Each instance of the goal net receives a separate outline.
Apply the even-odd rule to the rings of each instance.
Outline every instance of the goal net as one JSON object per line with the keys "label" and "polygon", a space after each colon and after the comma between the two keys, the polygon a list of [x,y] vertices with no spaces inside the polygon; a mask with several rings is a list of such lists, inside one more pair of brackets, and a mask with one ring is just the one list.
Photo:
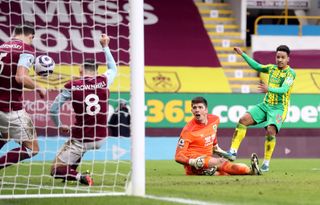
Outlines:
{"label": "goal net", "polygon": [[[10,0],[12,1],[0,1],[0,43],[9,41],[12,36],[13,29],[16,25],[31,21],[35,26],[36,32],[33,42],[37,56],[45,54],[53,58],[56,64],[53,74],[47,77],[40,77],[31,69],[29,73],[33,80],[49,90],[47,96],[42,100],[34,90],[23,89],[24,100],[23,104],[25,109],[33,121],[37,132],[40,151],[36,156],[0,170],[1,183],[0,188],[0,198],[55,196],[105,195],[134,194],[130,188],[133,177],[140,177],[134,186],[139,182],[138,189],[144,189],[144,178],[139,174],[135,174],[135,166],[144,169],[144,165],[135,156],[145,152],[136,153],[132,155],[131,149],[136,143],[133,136],[139,134],[144,136],[144,132],[134,129],[129,136],[122,133],[121,128],[129,128],[129,124],[121,121],[120,113],[128,115],[125,111],[118,110],[121,103],[125,103],[131,113],[131,122],[139,111],[134,109],[142,105],[140,101],[136,102],[130,88],[130,65],[133,58],[129,52],[130,38],[130,24],[136,24],[131,21],[129,10],[133,4],[128,0],[64,1],[42,1],[38,0],[28,1]],[[111,38],[109,46],[118,68],[118,73],[113,84],[109,87],[110,93],[108,114],[109,120],[115,112],[116,123],[108,127],[114,127],[116,131],[111,132],[100,149],[90,150],[85,153],[77,169],[79,173],[90,172],[94,182],[93,186],[88,186],[76,181],[54,179],[50,174],[52,163],[63,144],[69,140],[71,136],[61,134],[55,126],[50,117],[49,110],[55,98],[63,88],[66,83],[73,79],[79,78],[79,68],[85,59],[95,59],[99,65],[99,74],[104,73],[107,67],[104,53],[99,42],[99,38],[104,32]],[[60,109],[60,119],[63,124],[71,126],[75,120],[72,102],[68,100]],[[9,140],[0,150],[1,156],[20,145],[13,140]],[[145,195],[143,190],[136,195]],[[135,159],[141,165],[134,165]],[[143,87],[143,80],[139,85]],[[143,115],[143,111],[138,115]],[[144,161],[144,156],[140,159]]]}

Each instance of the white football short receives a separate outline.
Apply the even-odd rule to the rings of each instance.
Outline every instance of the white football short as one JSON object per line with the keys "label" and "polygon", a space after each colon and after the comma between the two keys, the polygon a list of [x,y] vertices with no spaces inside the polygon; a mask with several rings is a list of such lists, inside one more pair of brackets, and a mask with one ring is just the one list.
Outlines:
{"label": "white football short", "polygon": [[0,111],[0,132],[3,133],[7,133],[9,134],[9,138],[14,140],[18,143],[20,143],[24,141],[36,139],[36,134],[34,126],[32,121],[28,113],[23,109],[21,110],[8,112],[4,112]]}
{"label": "white football short", "polygon": [[101,140],[93,142],[88,142],[82,143],[76,140],[70,139],[72,140],[69,140],[63,145],[58,154],[57,157],[60,161],[68,165],[73,165],[79,163],[79,161],[82,157],[86,151],[96,149],[98,149],[104,144],[105,140]]}

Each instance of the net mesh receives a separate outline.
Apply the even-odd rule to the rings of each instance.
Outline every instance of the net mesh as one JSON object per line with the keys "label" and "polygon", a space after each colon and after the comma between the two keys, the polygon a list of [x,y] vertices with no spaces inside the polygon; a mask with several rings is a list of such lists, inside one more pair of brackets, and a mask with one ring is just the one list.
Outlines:
{"label": "net mesh", "polygon": [[[43,55],[48,55],[53,58],[56,64],[53,74],[47,77],[37,76],[31,68],[29,74],[36,83],[49,90],[46,98],[41,99],[34,90],[23,89],[24,98],[23,105],[34,123],[38,136],[40,151],[36,156],[0,170],[1,183],[0,188],[0,196],[15,195],[50,194],[54,195],[65,194],[98,193],[112,193],[125,192],[131,168],[130,155],[130,138],[124,137],[121,129],[129,127],[128,123],[121,120],[123,114],[127,118],[129,111],[119,110],[120,106],[124,101],[128,106],[129,96],[129,42],[128,1],[123,0],[93,1],[86,0],[78,1],[34,1],[6,0],[0,2],[0,43],[10,41],[13,29],[16,25],[31,22],[35,25],[36,33],[33,42],[36,52],[36,56]],[[65,142],[69,140],[68,136],[61,135],[51,120],[48,112],[55,98],[66,83],[71,80],[79,77],[79,66],[85,59],[92,58],[100,65],[99,70],[99,75],[106,71],[106,60],[99,42],[100,35],[104,33],[108,34],[111,40],[109,46],[118,67],[118,74],[110,89],[108,119],[115,113],[116,124],[111,125],[117,130],[110,133],[114,137],[108,137],[100,149],[86,152],[78,168],[79,173],[90,171],[94,180],[94,185],[90,187],[83,185],[77,181],[64,181],[60,179],[53,179],[50,173],[53,160]],[[72,103],[70,101],[63,104],[60,110],[60,118],[63,124],[70,125],[74,122]],[[0,151],[1,157],[20,144],[11,139]]]}

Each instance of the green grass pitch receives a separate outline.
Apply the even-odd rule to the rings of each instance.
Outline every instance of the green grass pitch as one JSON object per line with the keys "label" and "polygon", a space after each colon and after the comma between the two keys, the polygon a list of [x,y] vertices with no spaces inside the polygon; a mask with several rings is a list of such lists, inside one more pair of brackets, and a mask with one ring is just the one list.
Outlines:
{"label": "green grass pitch", "polygon": [[[219,204],[239,204],[252,205],[257,204],[262,205],[277,204],[281,205],[302,204],[320,204],[320,159],[273,159],[270,171],[261,176],[185,176],[183,167],[173,161],[146,161],[146,194],[156,196],[180,198]],[[28,204],[32,205],[43,204],[47,205],[60,204],[74,205],[87,204],[93,204],[97,205],[102,204],[175,204],[177,203],[137,197],[121,196],[107,196],[105,197],[89,197],[67,198],[48,198],[42,199],[38,197],[34,199],[10,199],[0,200],[0,205],[9,204],[17,204],[21,205]],[[48,176],[44,181],[42,178],[42,184],[48,186],[54,184],[63,188],[64,183],[59,180],[53,180]],[[111,177],[109,183],[113,183],[117,180],[119,186],[124,185],[125,181],[125,176],[116,179]],[[16,174],[17,170],[14,166],[5,170],[7,175]],[[103,172],[109,172],[103,165],[100,170],[99,166],[94,168],[94,173]],[[6,191],[0,193],[3,194],[9,192],[11,184],[2,184],[1,187],[6,187]],[[20,174],[27,173],[30,168],[29,166],[21,166],[24,171],[20,170]],[[99,184],[99,180],[101,180],[101,175],[94,174],[95,184]],[[40,183],[40,179],[33,178],[28,181],[31,183]],[[249,160],[240,159],[239,162],[249,163]],[[67,183],[67,187],[78,186],[75,184]],[[126,166],[119,168],[122,170],[128,171]],[[41,173],[42,169],[40,165],[38,172]],[[44,193],[48,192],[47,188],[46,190],[40,190]],[[26,178],[21,178],[20,180],[29,180]],[[49,169],[49,164],[44,168]],[[0,176],[4,176],[2,170]],[[92,190],[97,189],[97,187],[93,187]],[[55,194],[60,190],[55,190]],[[85,190],[85,186],[81,186]]]}

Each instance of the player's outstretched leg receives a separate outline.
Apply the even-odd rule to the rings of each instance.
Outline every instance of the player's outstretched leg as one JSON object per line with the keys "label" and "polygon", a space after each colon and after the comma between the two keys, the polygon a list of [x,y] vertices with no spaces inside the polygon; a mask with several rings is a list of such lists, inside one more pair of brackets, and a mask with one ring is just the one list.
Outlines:
{"label": "player's outstretched leg", "polygon": [[252,153],[251,158],[251,169],[252,175],[261,175],[262,173],[259,167],[259,162],[258,157],[256,153]]}
{"label": "player's outstretched leg", "polygon": [[241,143],[245,137],[247,129],[247,126],[244,125],[239,122],[236,128],[232,138],[232,142],[229,151],[227,152],[227,156],[224,157],[230,161],[234,161],[236,160],[237,152],[239,148]]}

